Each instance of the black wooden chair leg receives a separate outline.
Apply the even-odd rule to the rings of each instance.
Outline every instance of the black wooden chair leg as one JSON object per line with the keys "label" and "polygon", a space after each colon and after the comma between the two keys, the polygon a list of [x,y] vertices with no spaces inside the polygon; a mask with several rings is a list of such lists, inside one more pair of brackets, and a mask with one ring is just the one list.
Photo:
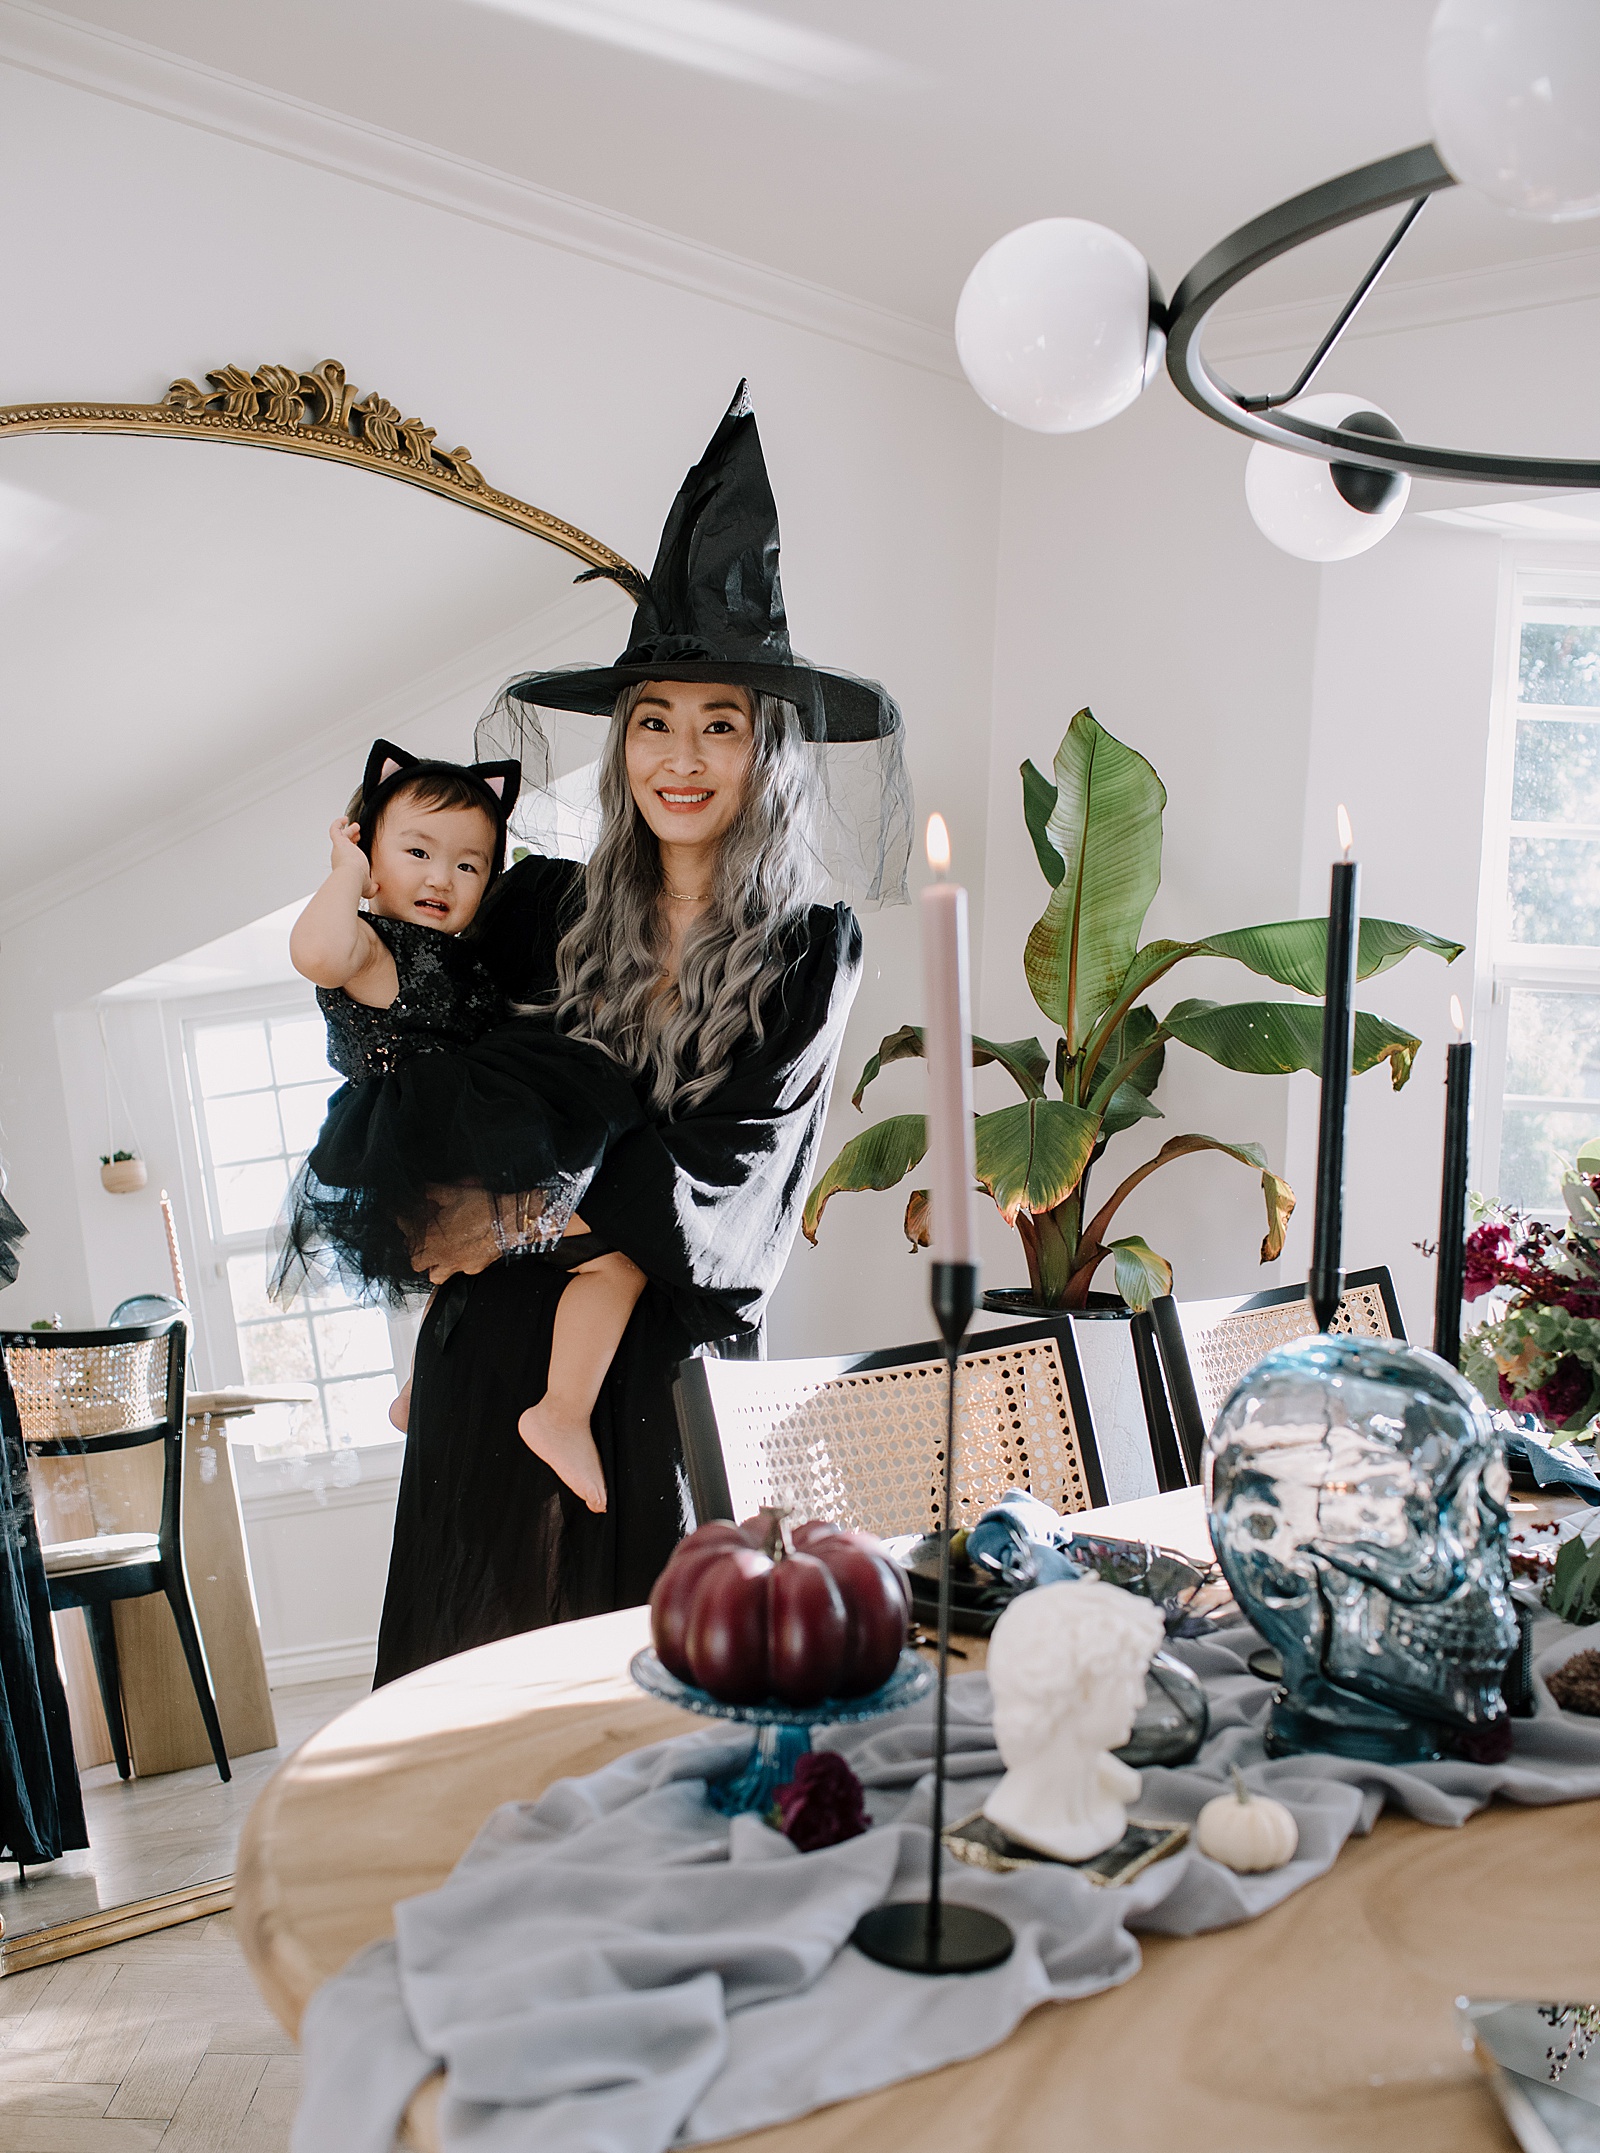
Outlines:
{"label": "black wooden chair leg", "polygon": [[112,1606],[104,1602],[84,1606],[83,1611],[95,1666],[102,1705],[119,1777],[126,1782],[131,1776],[131,1764],[120,1687],[120,1676]]}
{"label": "black wooden chair leg", "polygon": [[223,1782],[231,1781],[231,1770],[201,1641],[186,1586],[181,1580],[168,1581],[165,1587],[217,1769]]}

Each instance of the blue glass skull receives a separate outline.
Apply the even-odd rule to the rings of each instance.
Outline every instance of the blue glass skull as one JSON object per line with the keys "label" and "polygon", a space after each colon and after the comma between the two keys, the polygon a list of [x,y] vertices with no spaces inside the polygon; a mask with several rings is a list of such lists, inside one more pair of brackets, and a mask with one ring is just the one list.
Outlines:
{"label": "blue glass skull", "polygon": [[1238,1605],[1282,1656],[1283,1685],[1271,1707],[1266,1739],[1271,1755],[1315,1750],[1385,1762],[1425,1761],[1448,1753],[1492,1754],[1506,1711],[1501,1682],[1517,1638],[1508,1555],[1507,1474],[1501,1440],[1477,1394],[1442,1359],[1393,1342],[1323,1334],[1269,1353],[1234,1390],[1207,1441],[1204,1474],[1213,1543]]}

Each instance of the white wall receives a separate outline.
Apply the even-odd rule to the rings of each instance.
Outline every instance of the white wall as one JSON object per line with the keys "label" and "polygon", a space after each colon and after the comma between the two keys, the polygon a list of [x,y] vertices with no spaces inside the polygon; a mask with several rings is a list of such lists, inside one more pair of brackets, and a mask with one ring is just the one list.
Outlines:
{"label": "white wall", "polygon": [[[375,185],[27,73],[0,67],[0,186],[35,206],[8,256],[8,304],[0,323],[0,371],[9,399],[158,397],[168,380],[230,360],[311,362],[328,354],[472,448],[491,482],[552,509],[648,563],[667,503],[741,373],[750,376],[783,516],[785,587],[797,644],[806,653],[885,678],[904,705],[918,795],[942,798],[981,893],[987,763],[969,748],[987,728],[999,429],[956,378],[869,347],[868,309],[812,332],[777,316],[759,279],[744,307],[420,200],[413,167],[405,188]],[[62,1112],[53,1018],[114,982],[276,908],[318,878],[330,805],[349,787],[348,747],[324,769],[297,773],[266,794],[207,817],[202,804],[170,843],[104,877],[86,862],[81,892],[39,916],[12,916],[0,950],[0,1122],[16,1206],[34,1229],[20,1283],[0,1304],[7,1319],[58,1308],[73,1323],[104,1315],[77,1223],[77,1161]],[[924,1326],[914,1266],[859,1269],[836,1233],[831,1249],[797,1257],[773,1324],[779,1351],[857,1344]],[[906,1009],[915,937],[909,913],[867,921],[867,972],[844,1060],[852,1070]],[[726,291],[739,281],[725,261],[706,271]],[[56,717],[67,748],[72,713]]]}

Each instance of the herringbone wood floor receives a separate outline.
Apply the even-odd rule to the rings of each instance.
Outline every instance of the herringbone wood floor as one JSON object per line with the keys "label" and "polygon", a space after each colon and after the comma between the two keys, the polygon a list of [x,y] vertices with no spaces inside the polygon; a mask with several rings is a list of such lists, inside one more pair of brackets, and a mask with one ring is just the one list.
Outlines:
{"label": "herringbone wood floor", "polygon": [[234,1938],[231,1915],[222,1914],[61,1963],[0,1979],[0,2153],[211,2153],[284,2153],[299,2087],[299,2061],[293,2045],[262,2003]]}

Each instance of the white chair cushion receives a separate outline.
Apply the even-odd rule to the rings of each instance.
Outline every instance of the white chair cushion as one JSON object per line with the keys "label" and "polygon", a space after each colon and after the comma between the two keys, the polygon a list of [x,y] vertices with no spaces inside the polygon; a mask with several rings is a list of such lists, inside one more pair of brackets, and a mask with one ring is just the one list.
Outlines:
{"label": "white chair cushion", "polygon": [[124,1533],[46,1545],[41,1548],[46,1575],[59,1575],[156,1561],[159,1557],[159,1542],[156,1535],[149,1533]]}

